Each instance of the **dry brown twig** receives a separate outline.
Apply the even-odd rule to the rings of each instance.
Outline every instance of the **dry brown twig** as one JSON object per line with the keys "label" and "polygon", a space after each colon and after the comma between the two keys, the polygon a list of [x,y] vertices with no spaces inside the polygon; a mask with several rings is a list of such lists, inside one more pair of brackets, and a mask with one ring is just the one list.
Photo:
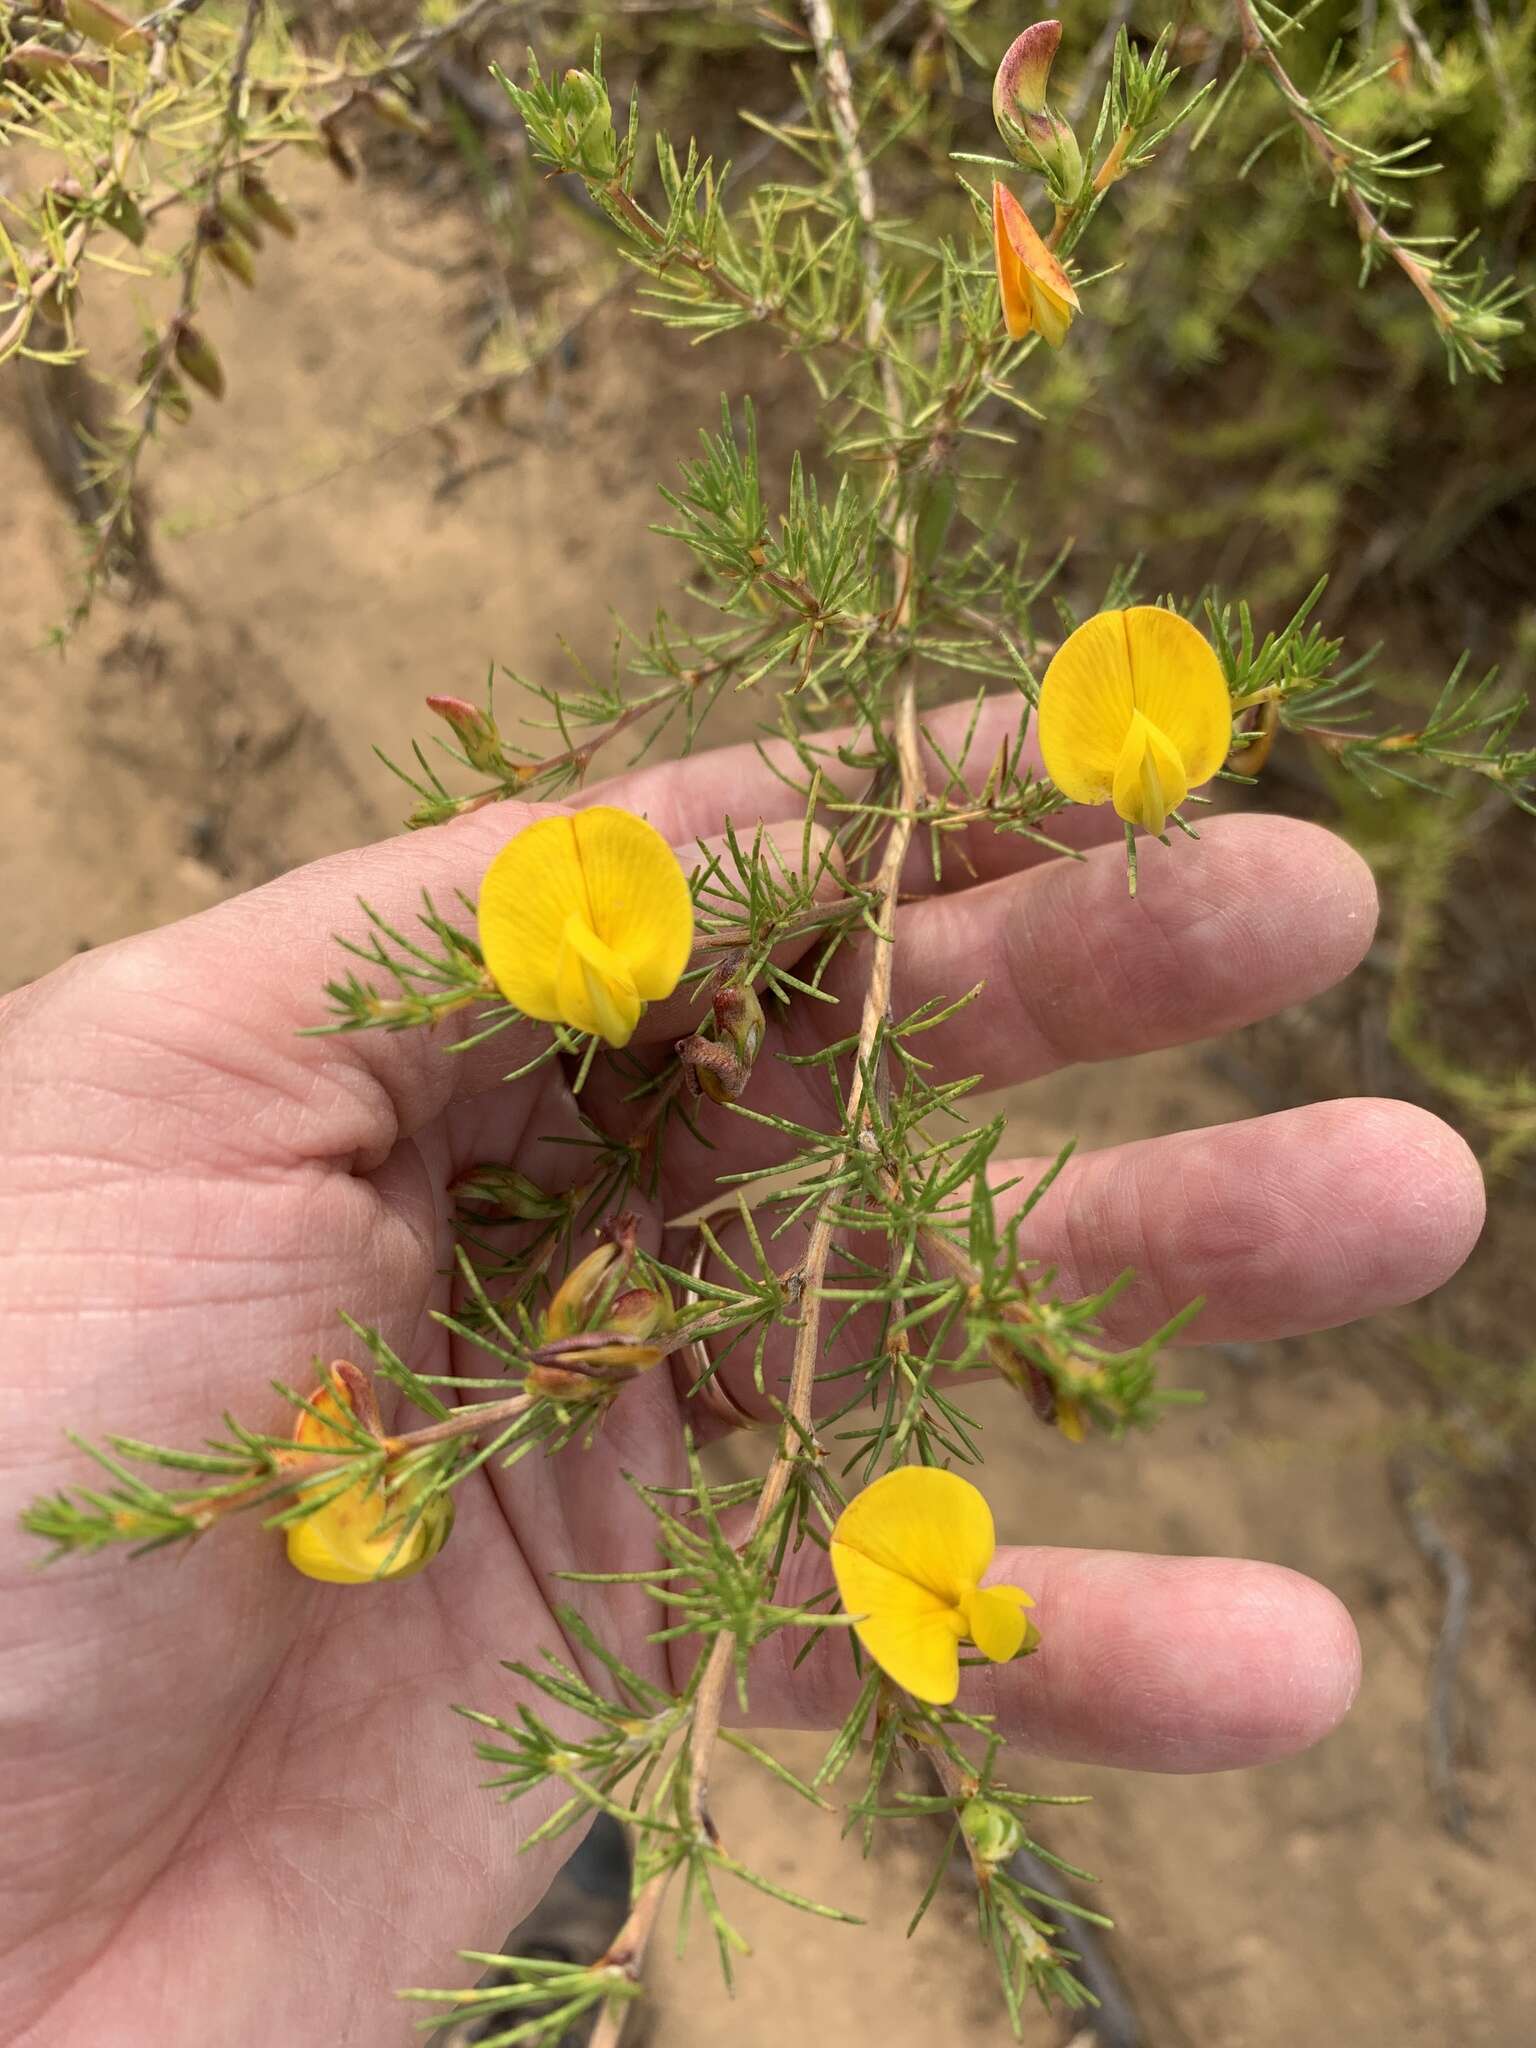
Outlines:
{"label": "dry brown twig", "polygon": [[[1354,221],[1362,244],[1377,246],[1393,262],[1421,296],[1440,330],[1447,333],[1456,327],[1456,317],[1421,260],[1390,231],[1348,174],[1350,167],[1285,68],[1261,26],[1249,0],[1233,0],[1241,35],[1244,61],[1256,62],[1269,76],[1293,120],[1329,174]],[[1467,344],[1476,354],[1488,354],[1481,343],[1469,340]]]}
{"label": "dry brown twig", "polygon": [[1432,1516],[1425,1501],[1422,1477],[1406,1460],[1397,1459],[1388,1467],[1391,1486],[1415,1546],[1440,1580],[1444,1590],[1444,1608],[1431,1659],[1425,1729],[1426,1773],[1441,1823],[1454,1839],[1466,1840],[1470,1821],[1456,1766],[1458,1676],[1471,1596],[1470,1568]]}

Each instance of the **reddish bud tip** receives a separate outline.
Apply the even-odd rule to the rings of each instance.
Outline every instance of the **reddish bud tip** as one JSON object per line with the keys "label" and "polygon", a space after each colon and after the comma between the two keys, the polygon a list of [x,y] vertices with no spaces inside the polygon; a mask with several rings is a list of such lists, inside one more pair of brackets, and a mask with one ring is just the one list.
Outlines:
{"label": "reddish bud tip", "polygon": [[1060,42],[1061,22],[1047,19],[1032,25],[1017,37],[1003,57],[995,75],[993,98],[994,115],[1001,130],[1007,118],[1017,123],[1022,113],[1044,113],[1050,70]]}

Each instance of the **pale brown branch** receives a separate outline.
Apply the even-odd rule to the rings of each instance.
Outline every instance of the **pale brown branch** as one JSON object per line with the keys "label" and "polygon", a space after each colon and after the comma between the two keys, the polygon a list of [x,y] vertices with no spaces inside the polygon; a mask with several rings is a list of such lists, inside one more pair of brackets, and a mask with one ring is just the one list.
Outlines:
{"label": "pale brown branch", "polygon": [[[889,1016],[894,954],[894,927],[901,875],[910,845],[923,786],[913,682],[904,682],[897,712],[896,736],[901,763],[901,813],[892,825],[877,879],[881,910],[846,1112],[848,1146],[869,1142],[868,1078],[873,1066],[877,1040]],[[759,1494],[746,1542],[755,1541],[777,1514],[812,1423],[812,1406],[821,1341],[823,1288],[836,1230],[832,1217],[835,1199],[829,1194],[817,1209],[801,1270],[801,1306],[778,1450]],[[713,1643],[697,1692],[689,1742],[689,1809],[694,1825],[704,1827],[710,1763],[718,1734],[735,1646],[733,1635],[723,1632]]]}
{"label": "pale brown branch", "polygon": [[[1294,83],[1262,29],[1249,0],[1233,0],[1246,60],[1256,62],[1268,75],[1293,120],[1327,170],[1354,221],[1362,244],[1376,246],[1393,262],[1421,296],[1440,330],[1447,333],[1456,326],[1456,315],[1437,288],[1427,266],[1391,232],[1361,192],[1350,159],[1314,114],[1306,97]],[[1490,353],[1482,344],[1463,337],[1468,347],[1483,358]]]}
{"label": "pale brown branch", "polygon": [[[890,1016],[896,916],[901,879],[924,794],[915,680],[909,668],[899,686],[895,722],[900,794],[875,881],[879,917],[845,1114],[844,1152],[874,1144],[869,1096],[879,1040]],[[822,1342],[825,1280],[835,1236],[835,1195],[829,1191],[817,1207],[800,1270],[801,1303],[778,1447],[756,1502],[746,1544],[761,1538],[780,1510],[812,1426],[814,1394]],[[877,205],[853,105],[851,74],[828,0],[804,0],[837,135],[864,230],[862,246],[867,291],[865,335],[879,359],[893,442],[900,437],[906,421],[900,386],[885,341],[886,317],[875,228]],[[721,1632],[710,1647],[695,1691],[688,1745],[688,1810],[697,1833],[713,1834],[707,1811],[709,1775],[737,1644],[733,1633]],[[638,1968],[658,1916],[670,1873],[661,1873],[643,1888],[620,1939],[629,1945],[628,1970]],[[910,516],[904,507],[898,513],[892,536],[897,568],[893,626],[906,623],[911,594]],[[610,2003],[592,2038],[591,2048],[618,2048],[626,2010]],[[900,481],[894,452],[889,473],[893,485]]]}
{"label": "pale brown branch", "polygon": [[[895,719],[901,779],[901,811],[893,822],[876,881],[880,905],[878,933],[865,997],[846,1118],[849,1147],[873,1142],[869,1129],[868,1077],[874,1065],[877,1041],[890,1013],[895,919],[902,875],[924,790],[913,679],[903,681]],[[824,1285],[836,1230],[830,1193],[818,1207],[800,1269],[801,1304],[778,1448],[758,1496],[746,1543],[754,1542],[771,1523],[780,1508],[812,1424],[814,1391],[821,1345]],[[708,1782],[736,1646],[733,1634],[723,1631],[712,1643],[695,1694],[688,1747],[689,1817],[695,1829],[708,1834]],[[644,1888],[621,1938],[635,1941],[637,1964],[654,1925],[669,1874],[663,1873]],[[618,2048],[625,2008],[608,2006],[591,2048]]]}
{"label": "pale brown branch", "polygon": [[[626,1920],[597,1967],[612,1971],[633,1982],[637,1979],[671,1880],[671,1870],[662,1870],[648,1880],[637,1895]],[[618,2048],[631,2002],[606,2002],[589,2038],[588,2048]]]}
{"label": "pale brown branch", "polygon": [[[882,281],[882,262],[876,230],[879,205],[861,141],[850,67],[829,0],[803,0],[828,100],[830,114],[862,226],[860,252],[866,285],[864,324],[866,344],[877,360],[889,427],[894,442],[903,431],[905,411],[900,384],[887,336],[888,314]],[[913,576],[911,507],[900,506],[892,532],[896,595],[890,622],[899,629],[909,616]],[[899,456],[894,449],[888,468],[889,486],[899,485]]]}

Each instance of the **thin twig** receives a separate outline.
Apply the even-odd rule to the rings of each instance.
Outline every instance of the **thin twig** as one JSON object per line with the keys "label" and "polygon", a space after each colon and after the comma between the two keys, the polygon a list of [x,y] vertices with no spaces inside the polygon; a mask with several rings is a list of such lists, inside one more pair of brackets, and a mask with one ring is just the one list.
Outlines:
{"label": "thin twig", "polygon": [[1444,75],[1442,68],[1407,0],[1395,0],[1395,10],[1400,26],[1416,53],[1432,88],[1437,92],[1443,89]]}
{"label": "thin twig", "polygon": [[1521,109],[1505,63],[1497,43],[1488,0],[1472,0],[1472,10],[1479,40],[1489,72],[1494,81],[1506,121],[1512,125],[1520,119]]}
{"label": "thin twig", "polygon": [[[1261,26],[1249,0],[1233,0],[1242,37],[1244,60],[1256,62],[1269,76],[1292,118],[1327,170],[1355,222],[1362,245],[1378,247],[1398,268],[1420,294],[1443,333],[1456,327],[1456,315],[1441,294],[1424,264],[1390,231],[1360,191],[1349,160],[1312,111],[1310,104],[1288,74]],[[1467,345],[1481,359],[1491,355],[1484,345],[1467,338]]]}
{"label": "thin twig", "polygon": [[1427,1775],[1442,1825],[1457,1841],[1466,1839],[1469,1815],[1460,1787],[1456,1764],[1456,1730],[1459,1662],[1464,1640],[1471,1594],[1471,1575],[1468,1566],[1428,1511],[1419,1476],[1405,1459],[1391,1463],[1388,1475],[1413,1543],[1443,1583],[1445,1598],[1442,1619],[1431,1661],[1425,1741]]}
{"label": "thin twig", "polygon": [[[648,1879],[636,1896],[626,1920],[596,1968],[611,1970],[632,1982],[638,1980],[649,1944],[670,1884],[672,1870],[664,1869]],[[631,2001],[616,2002],[608,1999],[589,2037],[588,2048],[619,2048]]]}
{"label": "thin twig", "polygon": [[266,1471],[246,1484],[207,1496],[200,1506],[185,1509],[187,1519],[202,1533],[231,1515],[261,1501],[275,1498],[285,1490],[308,1490],[314,1481],[357,1464],[360,1459],[382,1452],[387,1459],[398,1460],[431,1445],[473,1435],[486,1428],[514,1420],[533,1405],[534,1396],[523,1393],[499,1401],[468,1404],[445,1419],[415,1432],[378,1439],[374,1452],[362,1448],[329,1456],[279,1451],[272,1454],[278,1471]]}
{"label": "thin twig", "polygon": [[[845,1152],[872,1144],[870,1090],[876,1074],[878,1043],[890,1017],[895,925],[902,876],[924,792],[914,677],[909,664],[899,686],[895,716],[900,795],[875,880],[878,921],[845,1115]],[[851,74],[828,0],[804,0],[840,148],[864,232],[860,242],[866,282],[865,339],[877,356],[893,442],[899,439],[905,424],[901,387],[885,343],[887,322],[876,228],[877,203],[853,103]],[[801,1303],[778,1447],[754,1508],[744,1547],[759,1539],[778,1514],[811,1430],[816,1379],[821,1352],[826,1274],[836,1233],[836,1193],[829,1190],[817,1207],[800,1270]],[[737,1647],[734,1634],[725,1630],[712,1642],[695,1691],[688,1746],[688,1815],[698,1834],[711,1833],[707,1812],[709,1774]],[[639,1970],[671,1875],[661,1872],[643,1888],[621,1938],[627,1945],[626,1972]],[[905,624],[912,585],[908,514],[901,509],[891,534],[896,564],[893,624]],[[592,2035],[590,2048],[618,2048],[628,2008],[609,2002]],[[893,485],[898,480],[895,454],[889,467]]]}
{"label": "thin twig", "polygon": [[[883,264],[877,235],[878,203],[861,139],[850,68],[829,0],[803,0],[816,51],[819,69],[826,89],[830,114],[861,222],[860,257],[866,283],[864,327],[866,345],[877,360],[888,422],[895,443],[904,427],[904,405],[894,357],[887,343],[888,313],[883,284]],[[913,575],[911,507],[899,507],[893,531],[896,594],[891,623],[898,628],[906,623],[910,605]],[[899,484],[899,455],[894,447],[887,469],[889,488]]]}
{"label": "thin twig", "polygon": [[[902,874],[923,789],[915,703],[915,682],[904,681],[897,711],[897,740],[901,763],[901,813],[893,823],[876,882],[881,910],[846,1113],[849,1146],[867,1141],[868,1087],[877,1041],[889,1015],[895,917]],[[826,1271],[835,1237],[834,1198],[830,1193],[817,1209],[801,1268],[801,1302],[780,1442],[758,1498],[746,1542],[757,1539],[779,1510],[810,1428],[821,1339]],[[705,1831],[709,1770],[720,1728],[726,1690],[736,1650],[734,1635],[723,1631],[712,1644],[695,1696],[689,1743],[689,1808],[695,1826]],[[591,2048],[618,2048],[624,2009],[610,2007],[592,2038]],[[660,1898],[649,1905],[648,1935]]]}

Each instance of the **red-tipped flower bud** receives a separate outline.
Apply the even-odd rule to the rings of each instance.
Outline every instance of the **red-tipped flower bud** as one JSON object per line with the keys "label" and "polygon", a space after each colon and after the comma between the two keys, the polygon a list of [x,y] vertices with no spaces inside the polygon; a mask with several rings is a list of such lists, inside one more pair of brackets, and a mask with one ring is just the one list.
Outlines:
{"label": "red-tipped flower bud", "polygon": [[499,774],[505,771],[498,728],[489,714],[463,699],[449,695],[433,694],[426,698],[427,707],[450,726],[471,765],[482,773]]}
{"label": "red-tipped flower bud", "polygon": [[1026,29],[1012,43],[1000,63],[994,79],[993,101],[994,115],[1000,130],[1008,118],[1017,121],[1021,113],[1045,113],[1049,75],[1061,38],[1061,22],[1054,20],[1043,20]]}
{"label": "red-tipped flower bud", "polygon": [[999,133],[1017,162],[1045,173],[1058,199],[1071,200],[1082,186],[1083,169],[1080,150],[1072,128],[1048,108],[1046,96],[1050,71],[1060,41],[1062,25],[1056,20],[1037,22],[1017,37],[1002,59],[994,79],[993,110]]}

